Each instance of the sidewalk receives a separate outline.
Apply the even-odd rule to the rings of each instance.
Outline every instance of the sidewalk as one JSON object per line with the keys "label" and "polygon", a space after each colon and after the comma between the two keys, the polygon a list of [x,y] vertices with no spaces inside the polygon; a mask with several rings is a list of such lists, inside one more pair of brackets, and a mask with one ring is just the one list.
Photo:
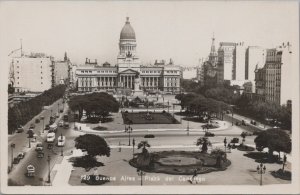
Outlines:
{"label": "sidewalk", "polygon": [[72,170],[73,172],[73,167],[71,162],[69,162],[69,159],[73,157],[78,157],[83,155],[82,151],[80,150],[73,150],[73,154],[69,156],[64,156],[62,161],[60,162],[62,163],[55,164],[51,172],[56,172],[52,182],[52,186],[58,187],[56,186],[62,187],[66,187],[64,186],[70,185],[68,182],[71,175]]}

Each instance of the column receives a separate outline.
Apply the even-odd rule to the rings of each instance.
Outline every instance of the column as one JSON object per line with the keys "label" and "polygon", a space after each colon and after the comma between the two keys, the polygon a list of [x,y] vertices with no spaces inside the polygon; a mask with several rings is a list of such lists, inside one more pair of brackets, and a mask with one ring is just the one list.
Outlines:
{"label": "column", "polygon": [[155,85],[155,80],[154,82],[155,78],[156,77],[152,77],[152,85],[154,89]]}
{"label": "column", "polygon": [[132,76],[130,76],[130,88],[133,89]]}

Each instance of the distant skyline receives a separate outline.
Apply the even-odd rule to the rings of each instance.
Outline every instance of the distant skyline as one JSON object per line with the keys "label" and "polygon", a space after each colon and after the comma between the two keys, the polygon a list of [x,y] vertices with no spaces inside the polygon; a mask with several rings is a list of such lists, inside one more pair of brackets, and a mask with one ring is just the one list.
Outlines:
{"label": "distant skyline", "polygon": [[8,55],[11,51],[20,47],[20,39],[23,39],[23,51],[28,52],[42,52],[53,56],[57,60],[63,59],[65,50],[73,63],[84,64],[86,56],[92,60],[97,59],[100,65],[106,61],[114,65],[119,51],[118,45],[120,33],[127,15],[130,19],[131,24],[135,31],[137,40],[137,53],[143,63],[147,64],[162,59],[168,61],[171,57],[175,64],[186,66],[197,66],[200,58],[205,58],[209,55],[213,33],[217,50],[220,42],[243,42],[247,46],[261,46],[267,48],[272,48],[289,41],[293,45],[298,44],[298,26],[289,24],[296,24],[298,19],[298,2],[272,1],[253,1],[249,2],[233,1],[144,1],[140,2],[134,1],[48,1],[44,2],[38,1],[0,1],[0,49],[1,57],[9,61]]}

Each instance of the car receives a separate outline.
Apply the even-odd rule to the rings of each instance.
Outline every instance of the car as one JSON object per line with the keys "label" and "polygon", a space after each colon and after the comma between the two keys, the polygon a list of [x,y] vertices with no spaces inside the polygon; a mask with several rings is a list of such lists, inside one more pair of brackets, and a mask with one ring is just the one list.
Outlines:
{"label": "car", "polygon": [[19,152],[17,156],[19,159],[23,159],[25,156],[25,152]]}
{"label": "car", "polygon": [[242,125],[247,126],[246,122],[243,120],[241,122]]}
{"label": "car", "polygon": [[230,142],[231,143],[239,143],[239,138],[235,138],[237,137],[233,138]]}
{"label": "car", "polygon": [[213,133],[209,132],[205,132],[205,135],[203,136],[208,137],[214,137],[216,135]]}
{"label": "car", "polygon": [[64,122],[64,125],[63,125],[65,129],[69,128],[69,123],[68,122]]}
{"label": "car", "polygon": [[50,130],[50,126],[51,125],[47,124],[46,123],[45,130]]}
{"label": "car", "polygon": [[63,121],[59,121],[58,125],[59,127],[63,127],[64,123]]}
{"label": "car", "polygon": [[63,109],[60,109],[60,113],[63,113]]}
{"label": "car", "polygon": [[39,123],[40,121],[40,119],[36,118],[35,121],[35,123]]}
{"label": "car", "polygon": [[259,135],[261,131],[257,130],[256,129],[253,133],[253,135]]}
{"label": "car", "polygon": [[43,144],[40,142],[38,142],[36,146],[36,149],[34,150],[39,151],[43,151]]}
{"label": "car", "polygon": [[21,133],[24,132],[24,128],[23,127],[19,127],[16,131],[17,133]]}
{"label": "car", "polygon": [[244,134],[246,136],[252,136],[254,134],[246,131],[245,131],[241,133]]}
{"label": "car", "polygon": [[35,128],[35,124],[34,123],[30,124],[29,130],[30,129],[34,129]]}
{"label": "car", "polygon": [[59,136],[58,139],[57,146],[62,147],[65,145],[65,136]]}
{"label": "car", "polygon": [[48,144],[47,147],[47,149],[52,149],[53,148],[53,144]]}
{"label": "car", "polygon": [[55,115],[55,118],[59,118],[59,114],[57,112]]}
{"label": "car", "polygon": [[154,138],[156,137],[152,134],[148,134],[143,137],[145,138]]}
{"label": "car", "polygon": [[43,158],[44,157],[44,153],[40,151],[37,153],[37,157],[39,158]]}
{"label": "car", "polygon": [[20,161],[21,160],[17,157],[16,156],[13,160],[13,164],[18,164]]}

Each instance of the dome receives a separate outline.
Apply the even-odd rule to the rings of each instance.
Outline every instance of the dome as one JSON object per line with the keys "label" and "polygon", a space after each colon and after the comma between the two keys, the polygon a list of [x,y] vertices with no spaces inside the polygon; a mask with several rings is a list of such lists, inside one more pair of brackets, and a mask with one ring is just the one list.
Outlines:
{"label": "dome", "polygon": [[129,17],[126,18],[127,20],[120,34],[120,39],[137,39],[135,38],[135,34],[134,30],[130,24],[129,19]]}

